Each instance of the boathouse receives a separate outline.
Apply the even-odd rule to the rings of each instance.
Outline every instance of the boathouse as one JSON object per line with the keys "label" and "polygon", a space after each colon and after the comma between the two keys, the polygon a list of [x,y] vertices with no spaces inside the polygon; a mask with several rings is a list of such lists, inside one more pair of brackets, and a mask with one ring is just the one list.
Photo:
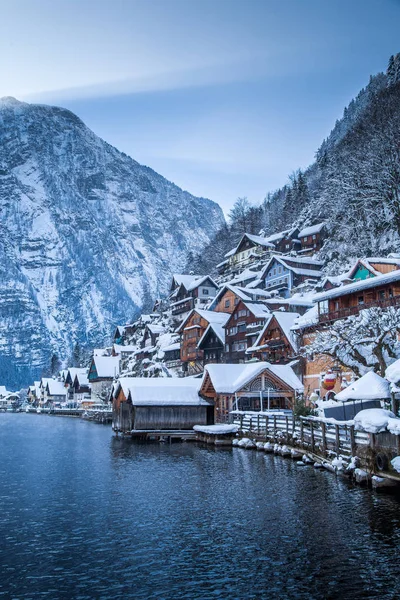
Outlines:
{"label": "boathouse", "polygon": [[143,433],[192,430],[194,425],[211,425],[214,421],[214,408],[212,402],[199,396],[199,388],[202,380],[191,378],[155,378],[123,377],[114,385],[113,402],[113,427],[114,431],[126,433],[144,432]]}
{"label": "boathouse", "polygon": [[201,396],[213,402],[215,407],[215,422],[220,423],[229,421],[229,414],[232,410],[247,411],[263,411],[271,409],[292,409],[298,394],[303,393],[303,386],[290,365],[273,365],[267,362],[258,362],[242,364],[212,364],[206,365],[200,391]]}

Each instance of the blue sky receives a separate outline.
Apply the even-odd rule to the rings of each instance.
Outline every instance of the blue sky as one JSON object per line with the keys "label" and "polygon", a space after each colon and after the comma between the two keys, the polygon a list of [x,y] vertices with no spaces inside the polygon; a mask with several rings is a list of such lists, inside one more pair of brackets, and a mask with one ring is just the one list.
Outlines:
{"label": "blue sky", "polygon": [[217,200],[226,212],[237,197],[245,195],[258,204],[268,192],[284,184],[292,171],[311,163],[316,149],[341,115],[344,107],[368,81],[369,75],[385,69],[390,55],[400,50],[400,0],[2,0],[0,28],[0,96],[11,95],[23,100],[61,105],[73,110],[99,135],[140,162],[149,166],[191,193]]}

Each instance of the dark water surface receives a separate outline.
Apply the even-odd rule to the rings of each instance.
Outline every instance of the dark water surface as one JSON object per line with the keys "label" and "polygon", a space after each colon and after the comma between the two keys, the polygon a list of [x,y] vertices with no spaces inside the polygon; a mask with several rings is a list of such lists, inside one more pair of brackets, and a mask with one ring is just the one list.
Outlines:
{"label": "dark water surface", "polygon": [[398,498],[352,487],[329,473],[298,466],[290,460],[236,448],[232,450],[216,450],[191,444],[157,445],[134,445],[131,441],[113,438],[110,428],[75,419],[23,414],[0,414],[0,597],[24,599],[37,598],[111,599],[120,598],[149,599],[219,599],[400,598],[400,504]]}

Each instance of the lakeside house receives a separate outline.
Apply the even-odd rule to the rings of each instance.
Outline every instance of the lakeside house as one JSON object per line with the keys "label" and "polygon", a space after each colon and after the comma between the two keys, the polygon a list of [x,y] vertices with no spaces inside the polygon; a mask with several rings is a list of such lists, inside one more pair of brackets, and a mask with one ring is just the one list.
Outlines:
{"label": "lakeside house", "polygon": [[203,397],[213,402],[215,410],[215,422],[227,422],[232,410],[247,411],[261,411],[271,409],[292,409],[298,394],[303,393],[303,385],[290,365],[272,365],[266,362],[256,362],[258,363],[235,364],[210,364],[206,365],[199,393]]}
{"label": "lakeside house", "polygon": [[226,362],[236,363],[245,361],[247,348],[253,345],[259,333],[270,313],[270,311],[264,303],[258,302],[247,302],[240,300],[224,325],[225,331],[225,346]]}
{"label": "lakeside house", "polygon": [[268,317],[253,346],[249,347],[246,351],[249,356],[271,363],[287,363],[296,358],[298,351],[297,344],[297,340],[291,329],[300,316],[299,313],[279,311],[274,311]]}
{"label": "lakeside house", "polygon": [[193,378],[156,378],[122,377],[114,384],[113,395],[113,430],[126,433],[134,431],[177,431],[192,430],[194,425],[209,425],[214,423],[214,409],[212,403],[202,398],[199,394],[200,380]]}
{"label": "lakeside house", "polygon": [[108,398],[112,385],[114,379],[119,375],[120,369],[120,356],[106,356],[94,355],[92,358],[89,369],[88,380],[91,386],[91,391],[93,398],[101,402]]}

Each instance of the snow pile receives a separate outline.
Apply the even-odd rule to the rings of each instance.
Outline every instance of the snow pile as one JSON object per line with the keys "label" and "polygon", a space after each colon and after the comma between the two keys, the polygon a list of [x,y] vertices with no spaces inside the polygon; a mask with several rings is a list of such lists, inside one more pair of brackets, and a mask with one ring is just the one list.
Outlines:
{"label": "snow pile", "polygon": [[[399,432],[400,435],[400,419],[396,419],[395,415],[390,411],[383,409],[373,408],[375,409],[368,409],[361,411],[355,415],[354,420],[355,429],[375,434],[385,431],[390,423],[393,421],[398,422]],[[393,423],[392,427],[394,427]]]}
{"label": "snow pile", "polygon": [[390,398],[390,388],[388,382],[371,370],[362,377],[337,394],[336,394],[335,399],[336,401],[359,400],[370,400]]}
{"label": "snow pile", "polygon": [[397,456],[391,460],[391,464],[394,470],[396,470],[399,474],[400,472],[400,456]]}
{"label": "snow pile", "polygon": [[207,434],[214,435],[228,434],[237,433],[239,428],[237,425],[221,424],[216,425],[206,426],[196,425],[192,428],[198,432]]}

